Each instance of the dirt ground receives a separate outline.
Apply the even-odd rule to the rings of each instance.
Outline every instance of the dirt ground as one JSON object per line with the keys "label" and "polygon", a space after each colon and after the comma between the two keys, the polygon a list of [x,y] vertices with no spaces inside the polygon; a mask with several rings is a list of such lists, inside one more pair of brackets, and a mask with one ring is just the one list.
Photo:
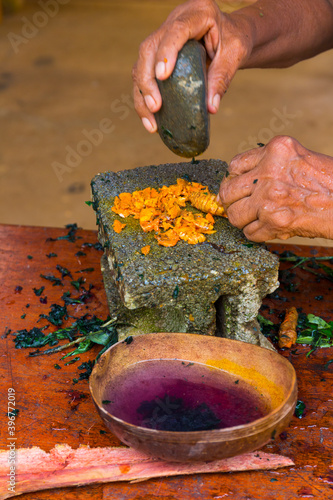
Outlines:
{"label": "dirt ground", "polygon": [[[90,179],[101,171],[129,169],[145,165],[180,161],[164,145],[157,134],[152,136],[144,130],[133,108],[131,93],[131,68],[136,59],[140,42],[161,24],[173,7],[181,2],[170,1],[100,0],[42,0],[26,2],[25,8],[16,14],[4,17],[0,26],[0,222],[26,225],[59,226],[74,222],[86,229],[96,228],[93,210],[83,202],[90,199]],[[203,158],[219,158],[228,161],[237,153],[249,149],[258,142],[266,142],[275,135],[284,134],[293,136],[310,149],[333,156],[333,50],[288,69],[239,71],[222,103],[220,112],[211,119],[211,143]],[[325,240],[316,240],[316,244],[328,244]],[[313,240],[301,242],[314,244]]]}

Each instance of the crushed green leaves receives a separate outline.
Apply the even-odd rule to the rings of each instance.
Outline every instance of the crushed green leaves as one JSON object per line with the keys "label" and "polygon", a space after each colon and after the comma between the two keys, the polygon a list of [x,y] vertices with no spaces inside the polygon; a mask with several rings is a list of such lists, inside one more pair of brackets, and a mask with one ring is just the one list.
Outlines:
{"label": "crushed green leaves", "polygon": [[35,288],[33,288],[33,290],[36,296],[40,296],[43,292],[45,288],[44,286],[40,287],[39,289]]}
{"label": "crushed green leaves", "polygon": [[298,330],[297,344],[311,345],[311,350],[307,353],[307,357],[319,347],[333,347],[333,321],[326,322],[325,320],[312,314],[305,315],[303,312],[299,316],[297,328]]}
{"label": "crushed green leaves", "polygon": [[[29,357],[67,352],[60,359],[66,359],[65,366],[75,363],[80,359],[80,355],[97,345],[101,346],[96,359],[112,345],[118,341],[117,324],[117,318],[102,319],[85,313],[82,317],[76,318],[68,312],[67,307],[80,304],[84,304],[93,298],[92,290],[95,286],[91,284],[85,288],[86,278],[82,276],[74,281],[71,271],[57,263],[56,268],[61,275],[61,279],[53,274],[40,274],[40,277],[51,282],[55,286],[64,286],[63,279],[68,276],[72,287],[78,292],[77,296],[72,296],[72,291],[66,291],[61,295],[64,305],[52,304],[48,313],[41,313],[38,321],[47,320],[48,324],[42,327],[34,327],[29,330],[25,328],[14,332],[8,330],[5,335],[12,334],[16,349],[30,348],[35,350],[29,352]],[[81,380],[88,379],[96,360],[90,360],[77,367],[80,372],[78,377],[73,379],[73,384]],[[73,242],[82,237],[76,235],[78,228],[77,224],[67,224],[68,234],[57,238],[50,238],[46,241],[66,240]],[[45,286],[33,288],[35,296],[39,297],[40,302],[47,303],[47,298],[41,296],[45,290]],[[103,250],[100,243],[94,243],[84,242],[81,247]],[[91,266],[75,272],[82,273],[89,273],[95,271]],[[52,325],[61,327],[49,334],[44,331]],[[64,322],[73,317],[74,321],[70,326],[62,327]],[[48,258],[57,257],[56,253],[52,252],[46,255]],[[52,364],[56,370],[62,369],[59,363]],[[75,256],[86,256],[84,252],[78,251]],[[17,287],[16,293],[20,293],[23,287]],[[25,314],[20,317],[25,318]],[[66,340],[68,342],[60,342]]]}
{"label": "crushed green leaves", "polygon": [[298,400],[296,404],[295,411],[294,413],[297,418],[303,418],[304,414],[304,413],[306,406],[304,402],[300,400]]}
{"label": "crushed green leaves", "polygon": [[329,281],[333,281],[333,268],[330,267],[323,263],[324,261],[329,262],[333,262],[333,256],[305,257],[298,256],[292,252],[288,251],[284,251],[279,255],[280,262],[290,262],[295,264],[289,269],[293,269],[299,267],[305,271],[309,272],[321,278],[328,279]]}
{"label": "crushed green leaves", "polygon": [[65,320],[69,317],[68,316],[66,305],[62,306],[58,304],[52,304],[51,307],[49,314],[41,314],[39,315],[41,319],[44,318],[48,320],[51,323],[56,326],[60,326],[63,322]]}
{"label": "crushed green leaves", "polygon": [[270,320],[266,319],[266,318],[259,314],[257,315],[257,319],[258,321],[260,326],[261,332],[265,337],[269,337],[274,339],[272,340],[276,340],[279,326],[279,324],[275,324]]}
{"label": "crushed green leaves", "polygon": [[69,230],[66,236],[60,236],[56,238],[47,238],[46,242],[47,241],[67,240],[71,242],[75,242],[78,239],[82,239],[82,237],[81,236],[77,236],[76,233],[79,228],[76,223],[72,223],[74,224],[67,224],[65,227]]}

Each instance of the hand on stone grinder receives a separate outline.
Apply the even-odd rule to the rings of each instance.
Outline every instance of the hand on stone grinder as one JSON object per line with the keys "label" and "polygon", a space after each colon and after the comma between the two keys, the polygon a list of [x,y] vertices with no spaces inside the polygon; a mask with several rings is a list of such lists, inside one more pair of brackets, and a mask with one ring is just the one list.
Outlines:
{"label": "hand on stone grinder", "polygon": [[257,242],[262,242],[276,238],[285,239],[295,236],[333,238],[333,158],[304,148],[297,140],[286,136],[279,136],[272,139],[266,146],[253,149],[237,156],[229,164],[229,174],[221,183],[218,199],[224,205],[230,223],[242,230],[248,239]]}

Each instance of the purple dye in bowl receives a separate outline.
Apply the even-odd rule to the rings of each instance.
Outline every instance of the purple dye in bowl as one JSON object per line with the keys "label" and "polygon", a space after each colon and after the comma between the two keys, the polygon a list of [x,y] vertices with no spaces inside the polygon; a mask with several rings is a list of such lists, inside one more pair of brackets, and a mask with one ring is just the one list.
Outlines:
{"label": "purple dye in bowl", "polygon": [[108,387],[103,399],[103,405],[109,413],[131,424],[154,429],[178,432],[220,429],[242,425],[249,423],[260,418],[269,413],[269,409],[258,392],[251,386],[241,379],[221,370],[201,364],[178,360],[166,360],[160,359],[140,362],[129,366],[123,377],[113,381],[112,386]]}

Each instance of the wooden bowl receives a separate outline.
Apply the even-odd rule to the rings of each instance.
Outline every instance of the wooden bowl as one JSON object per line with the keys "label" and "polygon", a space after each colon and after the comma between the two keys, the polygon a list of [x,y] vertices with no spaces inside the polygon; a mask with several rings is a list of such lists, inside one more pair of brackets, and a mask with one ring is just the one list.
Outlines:
{"label": "wooden bowl", "polygon": [[[125,341],[119,342],[106,351],[96,363],[89,380],[91,394],[98,411],[106,426],[124,443],[149,455],[172,461],[209,461],[233,456],[253,451],[263,446],[285,429],[293,416],[297,398],[297,387],[296,376],[293,366],[284,358],[273,351],[243,342],[221,338],[193,334],[175,333],[153,333],[135,336],[131,342]],[[256,395],[265,411],[263,416],[248,423],[220,429],[179,432],[149,428],[131,423],[125,411],[129,414],[140,386],[133,382],[133,371],[151,366],[147,362],[173,363],[175,378],[185,375],[191,381],[191,367],[197,367],[213,373],[215,378],[221,376],[221,381],[228,377],[229,390],[232,383],[235,389],[241,386],[243,391]],[[118,392],[127,380],[132,380],[128,401],[114,412],[112,403],[117,400]],[[156,381],[152,376],[148,381],[147,389]],[[109,402],[110,394],[113,401]]]}

